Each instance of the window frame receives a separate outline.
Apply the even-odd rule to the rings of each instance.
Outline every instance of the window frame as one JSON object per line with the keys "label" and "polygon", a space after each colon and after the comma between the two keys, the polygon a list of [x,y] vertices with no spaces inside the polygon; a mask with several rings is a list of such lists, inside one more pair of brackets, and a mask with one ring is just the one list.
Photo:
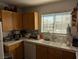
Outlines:
{"label": "window frame", "polygon": [[[41,32],[44,33],[48,33],[50,31],[46,32],[43,32],[42,29],[42,18],[45,16],[54,15],[55,17],[54,18],[57,16],[56,15],[60,14],[58,15],[67,14],[69,13],[71,17],[70,23],[71,21],[72,23],[72,15],[70,11],[67,12],[64,12],[54,13],[42,14],[41,17]],[[54,25],[53,23],[53,34],[54,32]],[[54,33],[57,34],[64,34],[62,33]],[[54,20],[54,24],[55,23],[55,18]],[[70,26],[71,26],[71,25],[70,24]]]}

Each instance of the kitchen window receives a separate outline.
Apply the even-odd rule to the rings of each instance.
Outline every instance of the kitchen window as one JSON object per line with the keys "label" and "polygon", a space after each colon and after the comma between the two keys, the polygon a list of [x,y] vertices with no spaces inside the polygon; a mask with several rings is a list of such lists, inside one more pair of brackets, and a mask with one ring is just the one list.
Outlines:
{"label": "kitchen window", "polygon": [[56,33],[67,34],[67,27],[70,26],[71,26],[71,12],[65,12],[63,13],[58,13],[46,14],[42,15],[41,24],[41,32],[43,32]]}

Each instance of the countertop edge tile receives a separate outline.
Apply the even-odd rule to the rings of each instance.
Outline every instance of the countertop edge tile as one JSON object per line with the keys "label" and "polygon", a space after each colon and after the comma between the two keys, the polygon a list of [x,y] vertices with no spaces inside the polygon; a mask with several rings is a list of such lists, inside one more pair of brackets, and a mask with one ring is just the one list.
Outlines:
{"label": "countertop edge tile", "polygon": [[[50,47],[58,48],[63,50],[71,52],[76,52],[74,53],[78,52],[78,49],[74,47],[65,46],[61,46],[57,45],[53,42],[49,42],[50,44],[45,43],[41,41],[32,39],[22,38],[20,40],[14,41],[4,42],[5,47],[6,46],[10,46],[14,44],[19,43],[25,41],[23,42],[28,42],[36,44],[44,45]],[[51,43],[52,43],[52,44],[51,45]]]}

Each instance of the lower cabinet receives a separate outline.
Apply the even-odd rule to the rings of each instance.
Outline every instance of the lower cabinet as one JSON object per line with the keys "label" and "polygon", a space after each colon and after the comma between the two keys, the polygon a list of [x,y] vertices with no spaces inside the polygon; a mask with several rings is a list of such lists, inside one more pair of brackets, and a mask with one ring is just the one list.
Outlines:
{"label": "lower cabinet", "polygon": [[5,50],[7,54],[8,52],[12,57],[12,59],[24,59],[23,56],[24,52],[23,54],[23,43],[21,43],[23,42],[19,43],[9,46],[5,46]]}
{"label": "lower cabinet", "polygon": [[71,52],[66,51],[62,51],[62,59],[76,59],[76,54]]}
{"label": "lower cabinet", "polygon": [[[69,51],[63,50],[58,48],[50,47],[43,45],[34,44],[29,42],[24,42],[24,45],[23,44],[22,42],[21,43],[18,43],[10,46],[5,46],[5,51],[7,51],[10,54],[12,55],[12,59],[76,59],[76,56],[74,52],[69,52]],[[24,48],[24,51],[23,51]],[[23,47],[23,46],[25,46]],[[23,52],[24,52],[24,53]],[[23,56],[24,55],[24,56]]]}
{"label": "lower cabinet", "polygon": [[48,53],[48,59],[62,59],[62,50],[55,48],[50,47],[49,46],[48,51],[47,55]]}
{"label": "lower cabinet", "polygon": [[57,48],[44,46],[42,45],[37,45],[36,48],[36,59],[76,59],[76,56],[74,52],[71,52],[67,51]]}
{"label": "lower cabinet", "polygon": [[47,59],[48,54],[47,53],[47,47],[42,45],[37,45],[36,48],[36,59]]}

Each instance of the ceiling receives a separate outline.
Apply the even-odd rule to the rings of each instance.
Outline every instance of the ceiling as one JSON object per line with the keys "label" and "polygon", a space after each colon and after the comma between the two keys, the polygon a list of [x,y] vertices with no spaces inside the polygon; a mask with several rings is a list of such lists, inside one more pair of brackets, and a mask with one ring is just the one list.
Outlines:
{"label": "ceiling", "polygon": [[63,0],[2,0],[0,1],[4,2],[15,5],[20,6],[35,6],[48,3],[53,2],[58,2]]}

